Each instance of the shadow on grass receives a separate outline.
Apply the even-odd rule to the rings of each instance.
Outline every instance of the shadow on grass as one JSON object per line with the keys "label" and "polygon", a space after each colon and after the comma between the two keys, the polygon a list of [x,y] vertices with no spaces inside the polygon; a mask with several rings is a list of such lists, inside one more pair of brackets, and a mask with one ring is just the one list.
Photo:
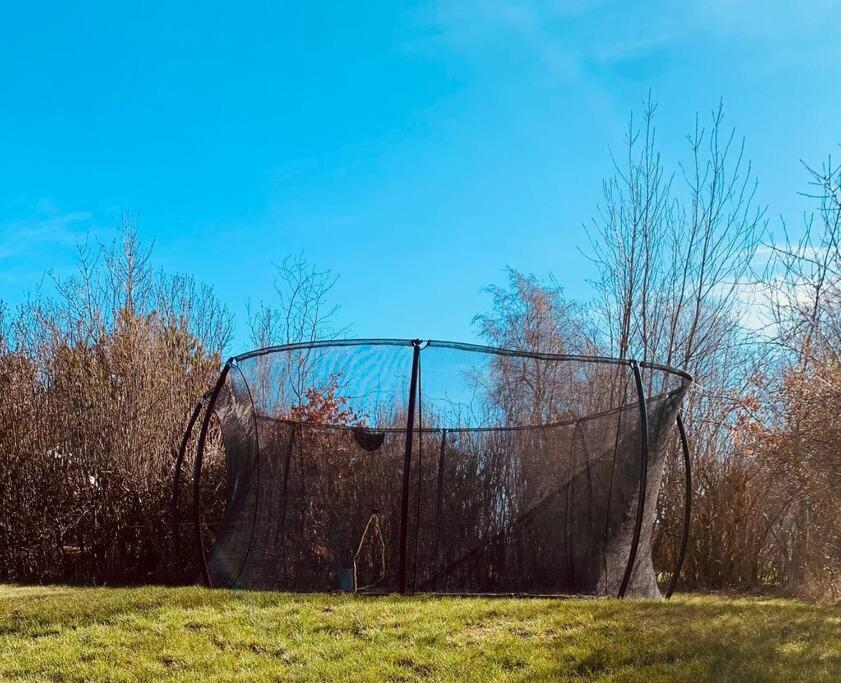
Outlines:
{"label": "shadow on grass", "polygon": [[672,602],[629,601],[601,601],[589,610],[593,618],[590,650],[581,657],[563,657],[564,647],[559,647],[558,665],[550,672],[556,676],[578,675],[589,677],[633,671],[637,674],[648,669],[664,675],[677,670],[691,671],[691,678],[709,680],[841,680],[841,610],[785,600],[704,598],[682,598]]}

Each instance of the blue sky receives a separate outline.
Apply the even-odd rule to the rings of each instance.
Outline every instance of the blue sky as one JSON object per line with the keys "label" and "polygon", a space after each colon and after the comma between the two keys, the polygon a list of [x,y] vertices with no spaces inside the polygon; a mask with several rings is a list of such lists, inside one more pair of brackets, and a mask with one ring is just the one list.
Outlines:
{"label": "blue sky", "polygon": [[46,270],[71,268],[75,241],[86,235],[108,239],[124,211],[139,216],[141,236],[155,242],[154,265],[208,281],[239,318],[233,352],[246,348],[245,302],[272,297],[273,262],[294,251],[342,275],[334,294],[355,336],[398,336],[472,340],[471,316],[486,306],[481,286],[502,280],[505,265],[543,275],[553,273],[573,297],[588,297],[585,225],[600,198],[601,179],[611,171],[609,148],[619,149],[627,117],[651,91],[658,102],[658,135],[666,163],[672,167],[686,155],[685,133],[723,98],[729,122],[744,136],[774,228],[781,214],[795,225],[807,203],[796,192],[809,189],[799,160],[819,163],[841,143],[841,4],[829,1],[779,2],[525,2],[454,0],[435,3],[159,3],[16,3],[3,8],[0,38],[0,297],[14,306]]}

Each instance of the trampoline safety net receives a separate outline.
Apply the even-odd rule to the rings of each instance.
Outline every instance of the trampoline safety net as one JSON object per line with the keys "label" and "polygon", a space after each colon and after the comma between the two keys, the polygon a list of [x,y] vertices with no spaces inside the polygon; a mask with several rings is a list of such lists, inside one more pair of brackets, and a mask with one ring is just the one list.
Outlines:
{"label": "trampoline safety net", "polygon": [[[651,536],[667,441],[692,377],[672,368],[613,359],[534,354],[446,342],[407,340],[359,340],[284,346],[251,352],[229,360],[209,401],[202,431],[214,414],[221,429],[225,455],[224,512],[213,539],[202,539],[200,501],[194,497],[197,541],[207,581],[214,586],[301,591],[412,592],[659,596],[651,555]],[[204,438],[199,439],[194,484],[198,492]]]}

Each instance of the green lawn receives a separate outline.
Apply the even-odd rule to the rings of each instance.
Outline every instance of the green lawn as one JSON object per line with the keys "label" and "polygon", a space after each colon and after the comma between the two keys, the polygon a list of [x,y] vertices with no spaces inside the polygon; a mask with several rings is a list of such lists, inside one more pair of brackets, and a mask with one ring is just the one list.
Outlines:
{"label": "green lawn", "polygon": [[666,602],[587,600],[363,597],[242,592],[188,588],[113,589],[0,586],[0,679],[5,680],[339,680],[689,680],[841,680],[841,609],[783,600],[682,597]]}

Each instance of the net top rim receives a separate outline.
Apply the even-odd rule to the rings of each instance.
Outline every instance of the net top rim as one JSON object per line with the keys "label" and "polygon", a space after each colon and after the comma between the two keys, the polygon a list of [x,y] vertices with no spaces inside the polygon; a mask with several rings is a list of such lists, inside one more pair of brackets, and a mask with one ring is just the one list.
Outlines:
{"label": "net top rim", "polygon": [[559,354],[510,349],[470,343],[436,340],[385,338],[359,338],[355,339],[341,339],[317,340],[263,347],[230,357],[227,362],[229,364],[276,353],[313,348],[321,348],[359,346],[400,346],[426,348],[430,347],[441,348],[514,357],[532,358],[541,360],[569,362],[573,361],[596,364],[606,364],[630,366],[636,363],[642,368],[661,371],[681,377],[691,383],[695,382],[693,376],[683,369],[655,362],[595,355]]}

